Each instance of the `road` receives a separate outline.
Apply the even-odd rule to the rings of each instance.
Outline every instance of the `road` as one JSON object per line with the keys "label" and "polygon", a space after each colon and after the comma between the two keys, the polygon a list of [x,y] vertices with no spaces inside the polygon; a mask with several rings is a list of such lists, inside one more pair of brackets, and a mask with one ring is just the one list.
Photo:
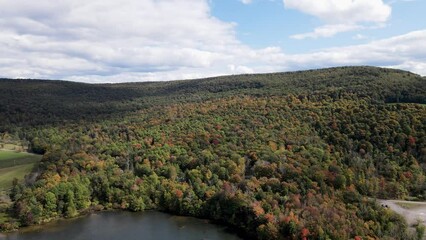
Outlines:
{"label": "road", "polygon": [[[425,226],[426,224],[426,202],[403,201],[398,200],[378,200],[379,203],[388,207],[395,212],[405,217],[407,221],[408,224],[411,225],[415,224],[419,219]],[[411,204],[414,206],[408,208],[404,208],[399,205],[398,204],[398,203],[405,204]]]}

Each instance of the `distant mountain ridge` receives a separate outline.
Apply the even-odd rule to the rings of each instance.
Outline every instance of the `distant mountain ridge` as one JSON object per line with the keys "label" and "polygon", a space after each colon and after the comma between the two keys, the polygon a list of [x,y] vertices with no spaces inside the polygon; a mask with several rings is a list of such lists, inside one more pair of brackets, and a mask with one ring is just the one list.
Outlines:
{"label": "distant mountain ridge", "polygon": [[[102,115],[109,116],[117,113],[130,112],[149,106],[174,102],[194,102],[241,94],[253,96],[281,96],[289,94],[300,96],[330,95],[335,96],[344,93],[350,93],[371,98],[375,101],[387,103],[405,102],[414,103],[426,103],[426,80],[418,75],[401,70],[372,67],[340,67],[324,69],[281,73],[249,74],[215,77],[202,79],[161,82],[120,83],[116,84],[92,84],[53,80],[7,79],[0,79],[0,112],[0,122],[2,126],[22,122],[32,125],[45,124],[46,120],[38,121],[39,115],[50,114],[50,119],[46,123],[56,123],[66,120],[77,120],[83,118],[90,118],[94,115]],[[15,113],[21,113],[19,121],[14,119]]]}

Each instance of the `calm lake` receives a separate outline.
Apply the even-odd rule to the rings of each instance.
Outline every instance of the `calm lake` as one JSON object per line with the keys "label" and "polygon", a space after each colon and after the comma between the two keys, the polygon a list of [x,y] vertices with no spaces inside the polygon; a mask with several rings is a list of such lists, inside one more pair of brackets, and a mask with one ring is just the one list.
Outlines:
{"label": "calm lake", "polygon": [[96,240],[100,239],[105,240],[155,240],[168,239],[173,240],[178,239],[187,240],[191,239],[196,240],[234,240],[241,239],[234,234],[226,232],[225,227],[211,224],[206,220],[202,220],[188,217],[181,217],[153,211],[149,211],[141,213],[119,212],[106,212],[93,214],[89,216],[81,218],[69,220],[62,220],[42,226],[26,229],[19,232],[5,235],[0,235],[0,240],[86,240]]}

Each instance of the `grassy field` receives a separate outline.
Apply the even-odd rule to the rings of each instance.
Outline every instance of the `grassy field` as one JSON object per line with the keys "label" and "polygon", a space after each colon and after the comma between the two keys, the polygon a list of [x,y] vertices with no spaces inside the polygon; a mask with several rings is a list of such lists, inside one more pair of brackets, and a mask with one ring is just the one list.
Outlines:
{"label": "grassy field", "polygon": [[13,167],[0,169],[0,190],[8,190],[12,186],[12,182],[14,178],[23,179],[26,174],[30,173],[34,165],[35,164],[24,164],[26,165],[21,165]]}
{"label": "grassy field", "polygon": [[6,151],[0,151],[0,161],[5,160],[20,158],[30,155],[27,153],[22,152]]}
{"label": "grassy field", "polygon": [[8,190],[12,186],[12,182],[14,178],[18,178],[18,179],[22,180],[26,174],[30,173],[35,163],[41,159],[41,156],[33,154],[20,152],[8,151],[0,151],[0,191]]}
{"label": "grassy field", "polygon": [[7,151],[0,151],[0,169],[12,167],[22,165],[24,165],[37,162],[41,159],[41,156],[33,154],[21,152]]}

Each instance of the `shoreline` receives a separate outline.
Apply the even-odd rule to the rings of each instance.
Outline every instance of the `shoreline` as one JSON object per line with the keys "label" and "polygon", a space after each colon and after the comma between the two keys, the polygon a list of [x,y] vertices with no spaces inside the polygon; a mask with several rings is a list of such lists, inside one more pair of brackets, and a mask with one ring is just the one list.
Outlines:
{"label": "shoreline", "polygon": [[16,234],[24,234],[33,232],[37,232],[41,230],[46,229],[49,231],[53,229],[59,230],[63,227],[65,227],[69,224],[75,221],[78,221],[85,218],[95,217],[102,214],[112,214],[116,213],[118,214],[122,213],[133,214],[138,214],[142,215],[147,214],[154,213],[164,214],[171,218],[180,219],[189,219],[200,220],[206,224],[213,225],[221,229],[225,232],[236,236],[241,239],[246,239],[247,235],[242,232],[232,229],[230,225],[225,224],[209,219],[190,216],[184,215],[176,215],[169,212],[165,212],[160,210],[153,209],[149,209],[142,211],[135,212],[117,209],[103,209],[105,210],[94,211],[71,218],[66,218],[60,217],[53,219],[50,221],[30,226],[22,227],[14,231],[8,232],[0,232],[0,239],[6,238],[9,236]]}

